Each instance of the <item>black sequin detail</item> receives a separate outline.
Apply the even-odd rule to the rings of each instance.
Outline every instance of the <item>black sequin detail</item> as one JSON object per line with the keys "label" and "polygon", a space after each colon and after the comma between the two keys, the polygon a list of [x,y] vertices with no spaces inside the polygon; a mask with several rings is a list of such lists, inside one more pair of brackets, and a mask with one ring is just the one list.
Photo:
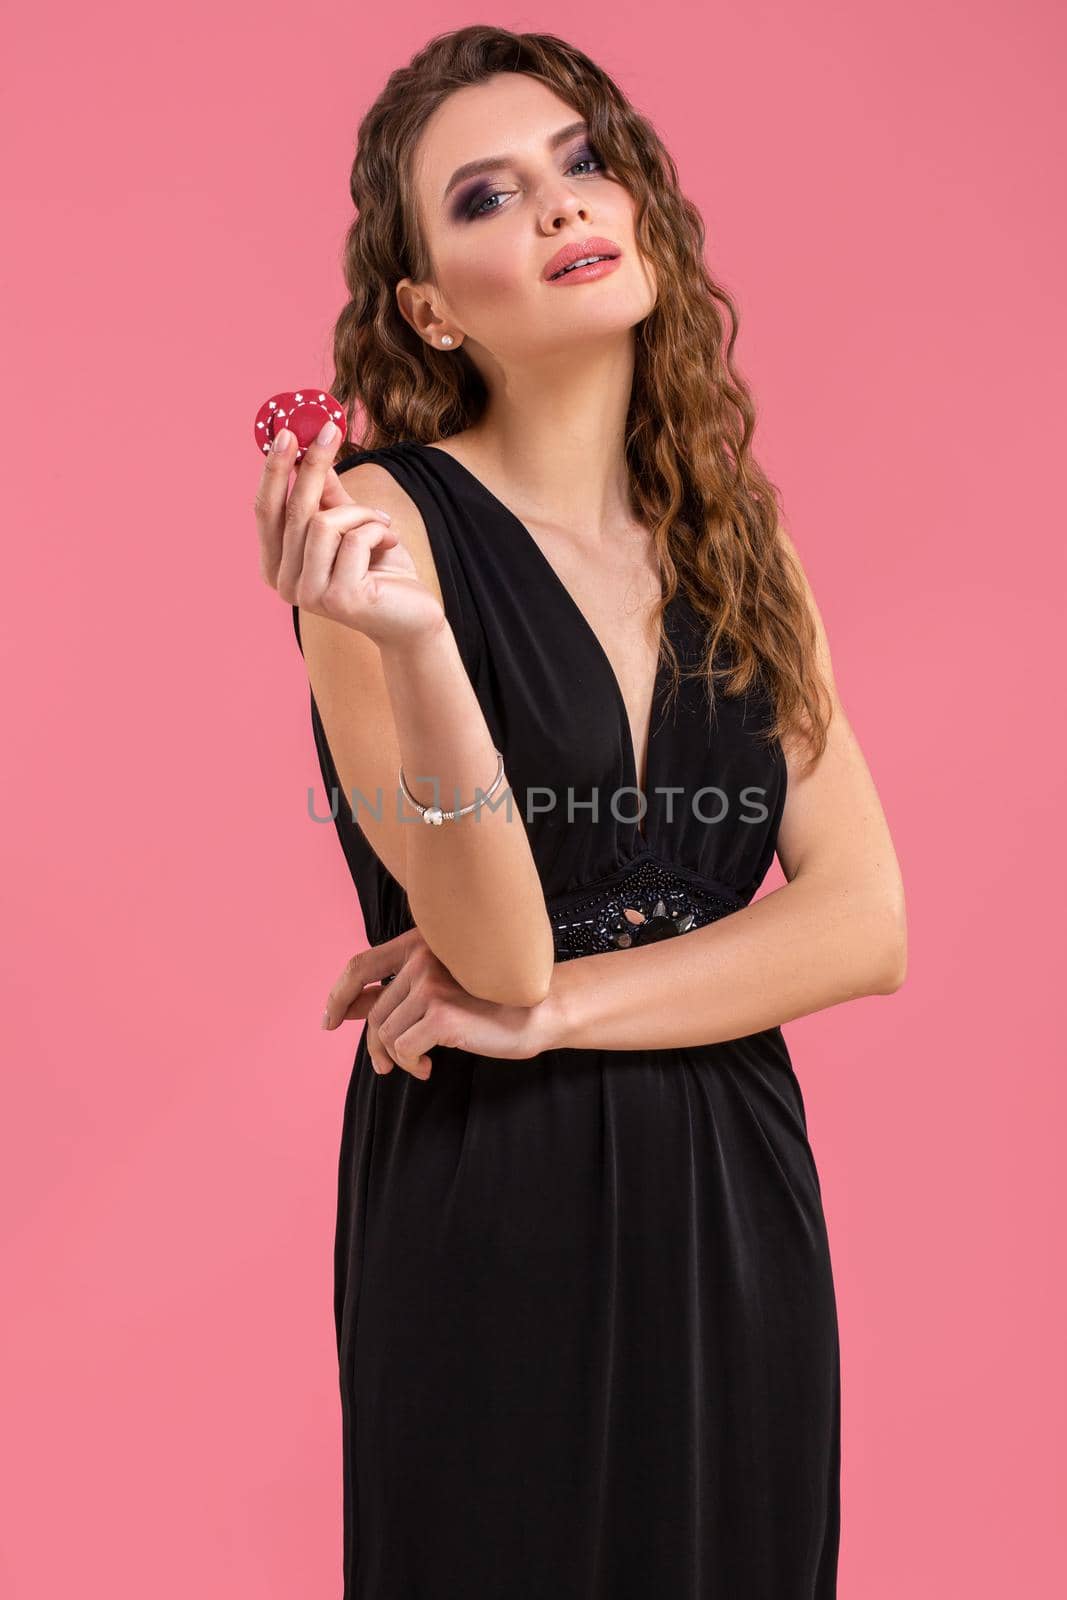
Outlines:
{"label": "black sequin detail", "polygon": [[[547,903],[553,929],[557,962],[647,944],[702,927],[740,908],[745,902],[722,887],[714,887],[647,857],[617,875]],[[627,909],[637,914],[632,917],[625,916]]]}

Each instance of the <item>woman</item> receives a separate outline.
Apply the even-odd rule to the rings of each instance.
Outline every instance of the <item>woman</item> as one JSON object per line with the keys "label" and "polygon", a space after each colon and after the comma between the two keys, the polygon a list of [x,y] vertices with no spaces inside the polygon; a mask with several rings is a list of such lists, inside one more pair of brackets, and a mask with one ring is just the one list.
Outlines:
{"label": "woman", "polygon": [[[801,1095],[779,1024],[854,996],[893,993],[904,979],[906,937],[901,879],[877,794],[837,696],[821,617],[751,446],[754,406],[732,362],[737,313],[703,266],[703,229],[655,132],[588,57],[557,38],[474,25],[436,38],[389,82],[360,127],[345,266],[351,299],[336,326],[334,394],[366,412],[360,448],[324,438],[303,459],[290,493],[293,443],[267,458],[257,504],[264,575],[289,604],[309,675],[317,752],[370,940],[333,987],[324,1024],[365,1017],[346,1102],[340,1166],[335,1300],[343,1419],[346,1600],[705,1600],[824,1600],[835,1593],[839,1530],[839,1364],[834,1290],[820,1192]],[[788,883],[751,905],[776,850]],[[611,263],[559,270],[594,255]]]}

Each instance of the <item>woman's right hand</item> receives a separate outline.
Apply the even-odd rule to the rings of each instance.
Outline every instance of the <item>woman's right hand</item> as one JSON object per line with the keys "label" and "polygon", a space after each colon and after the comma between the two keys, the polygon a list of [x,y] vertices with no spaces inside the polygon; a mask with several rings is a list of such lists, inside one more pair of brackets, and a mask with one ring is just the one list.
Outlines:
{"label": "woman's right hand", "polygon": [[288,604],[328,617],[367,635],[380,646],[401,644],[437,631],[445,620],[440,602],[419,578],[412,558],[390,526],[387,513],[352,501],[331,464],[341,435],[337,429],[331,443],[312,442],[296,470],[296,479],[290,494],[289,481],[295,458],[295,439],[289,432],[287,446],[267,453],[254,507],[260,542],[260,574]]}

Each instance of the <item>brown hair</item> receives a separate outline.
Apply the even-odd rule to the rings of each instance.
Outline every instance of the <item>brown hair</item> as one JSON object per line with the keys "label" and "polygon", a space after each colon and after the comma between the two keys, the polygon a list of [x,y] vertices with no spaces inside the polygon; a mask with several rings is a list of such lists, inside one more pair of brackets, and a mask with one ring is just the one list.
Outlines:
{"label": "brown hair", "polygon": [[[636,329],[635,369],[625,439],[634,513],[653,531],[665,582],[664,607],[680,587],[708,627],[705,658],[693,675],[704,676],[712,706],[716,678],[737,695],[755,682],[769,694],[775,716],[762,732],[769,741],[793,732],[807,742],[812,765],[825,747],[829,714],[816,658],[817,637],[800,573],[779,535],[778,492],[750,453],[756,409],[732,358],[740,320],[730,296],[710,275],[703,260],[704,226],[698,210],[681,192],[674,162],[651,124],[634,110],[608,75],[582,52],[557,36],[475,24],[435,36],[403,67],[395,70],[360,122],[349,188],[357,214],[347,231],[343,270],[350,297],[332,335],[335,375],[328,387],[351,415],[357,403],[364,413],[364,430],[352,443],[371,450],[405,438],[429,444],[458,433],[479,418],[487,399],[483,378],[461,348],[448,355],[424,344],[395,303],[395,283],[407,275],[417,282],[432,277],[430,260],[419,230],[412,175],[415,146],[427,120],[452,91],[506,71],[538,77],[587,120],[596,155],[635,198],[635,238],[657,269],[657,304]],[[665,636],[674,690],[680,681],[677,654]],[[720,644],[729,664],[717,667]]]}

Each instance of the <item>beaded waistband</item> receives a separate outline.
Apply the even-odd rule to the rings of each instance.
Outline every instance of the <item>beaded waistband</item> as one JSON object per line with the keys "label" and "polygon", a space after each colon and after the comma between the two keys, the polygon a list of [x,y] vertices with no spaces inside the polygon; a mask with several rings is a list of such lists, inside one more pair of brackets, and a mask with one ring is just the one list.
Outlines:
{"label": "beaded waistband", "polygon": [[557,962],[650,943],[702,927],[740,908],[745,902],[724,887],[713,887],[694,875],[680,872],[648,856],[606,879],[548,902],[548,912],[553,928]]}

